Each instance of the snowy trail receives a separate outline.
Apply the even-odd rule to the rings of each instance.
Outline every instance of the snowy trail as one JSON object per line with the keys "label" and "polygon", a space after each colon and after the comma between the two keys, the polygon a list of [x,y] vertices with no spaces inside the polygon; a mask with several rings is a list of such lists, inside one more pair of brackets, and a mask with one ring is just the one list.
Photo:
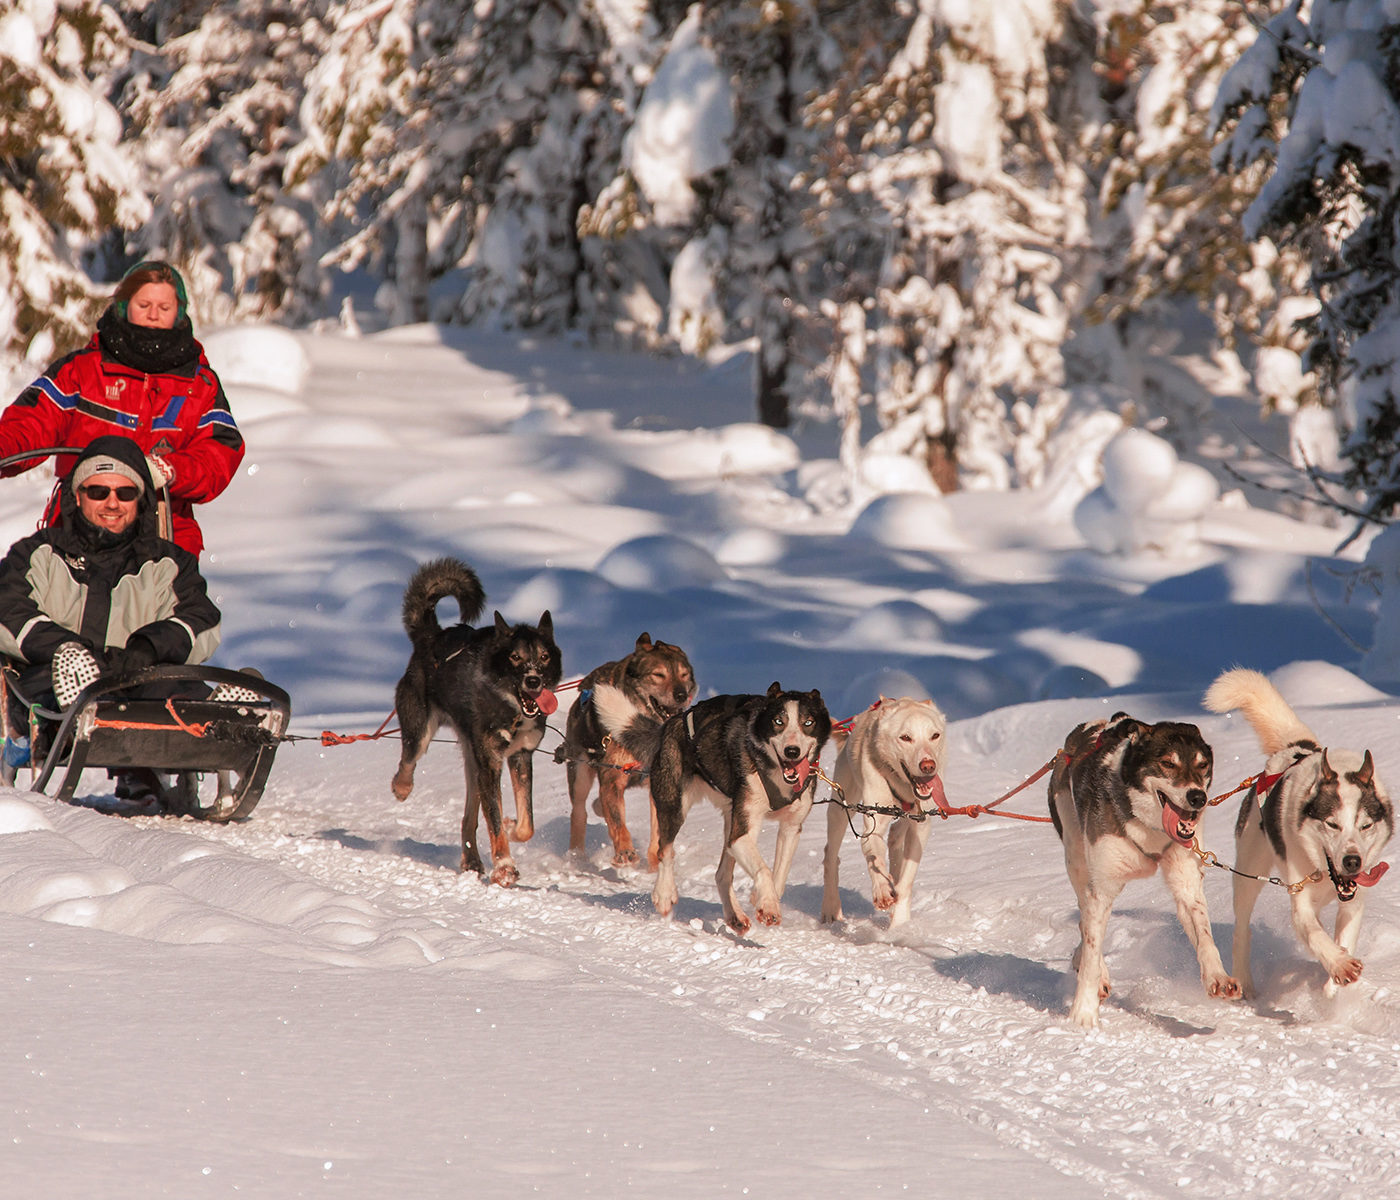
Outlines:
{"label": "snowy trail", "polygon": [[[290,877],[309,885],[284,950],[324,962],[399,967],[430,963],[561,974],[631,991],[647,1004],[718,1027],[738,1045],[763,1045],[925,1105],[945,1137],[975,1130],[1107,1195],[1150,1198],[1202,1187],[1285,1198],[1315,1196],[1319,1169],[1339,1185],[1383,1190],[1400,1180],[1400,1084],[1395,1077],[1400,1004],[1389,988],[1367,982],[1329,1005],[1291,938],[1282,901],[1270,904],[1257,951],[1271,960],[1259,975],[1270,999],[1255,1006],[1228,1006],[1204,997],[1191,953],[1157,880],[1129,887],[1110,924],[1108,949],[1116,984],[1100,1029],[1087,1035],[1067,1025],[1068,958],[1076,940],[1075,913],[1054,837],[1045,826],[952,822],[936,827],[917,887],[914,922],[892,938],[873,920],[863,867],[848,837],[841,878],[848,919],[833,930],[819,925],[822,809],[807,823],[781,926],[738,938],[723,927],[712,879],[719,838],[718,815],[697,806],[678,843],[681,904],[669,922],[651,913],[648,873],[611,869],[601,822],[590,823],[590,862],[567,860],[567,801],[560,771],[537,771],[537,837],[517,851],[523,879],[515,889],[492,888],[455,872],[460,768],[450,745],[433,749],[410,801],[397,806],[386,796],[395,743],[324,751],[307,744],[290,748],[253,820],[223,828],[140,818],[133,822],[214,842],[207,860],[190,852],[187,837],[151,841],[144,864],[120,863],[140,876],[165,854],[196,895],[222,872],[237,873],[244,912],[187,916],[195,926],[237,943],[239,920],[278,921],[286,898],[257,903],[262,875]],[[1213,874],[1207,881],[1219,944],[1229,945],[1228,886]],[[1392,961],[1398,948],[1393,910],[1379,906],[1369,940]],[[989,865],[1015,861],[1015,878],[989,875]],[[1020,797],[1022,812],[1040,807],[1039,786]],[[634,829],[646,816],[635,798],[628,808]],[[968,728],[955,731],[966,744],[988,733]]]}

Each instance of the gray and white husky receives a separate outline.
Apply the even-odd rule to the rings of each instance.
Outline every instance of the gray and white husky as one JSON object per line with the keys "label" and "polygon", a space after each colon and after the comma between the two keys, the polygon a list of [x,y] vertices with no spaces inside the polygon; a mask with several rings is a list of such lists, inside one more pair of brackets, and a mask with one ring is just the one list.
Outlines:
{"label": "gray and white husky", "polygon": [[843,918],[839,889],[839,850],[851,819],[863,823],[859,843],[871,877],[873,903],[877,909],[889,912],[891,929],[910,918],[913,883],[930,832],[929,818],[945,800],[942,778],[946,756],[946,717],[931,700],[881,697],[877,705],[856,716],[835,764],[833,778],[850,807],[868,806],[889,811],[851,814],[838,803],[829,804],[821,920],[829,923]]}
{"label": "gray and white husky", "polygon": [[[593,701],[603,728],[650,771],[651,794],[658,828],[658,869],[652,896],[657,913],[668,916],[678,900],[673,843],[694,801],[703,796],[715,804],[724,818],[724,846],[715,876],[726,922],[741,934],[752,925],[732,885],[736,861],[754,879],[753,898],[756,918],[765,925],[779,925],[781,899],[801,828],[813,804],[819,756],[831,732],[831,719],[818,691],[788,691],[775,681],[764,695],[723,695],[709,698],[666,720],[636,708],[619,689],[604,685],[596,687]],[[775,819],[779,827],[772,869],[765,863],[758,846],[758,832],[765,819]]]}
{"label": "gray and white husky", "polygon": [[1236,1000],[1241,994],[1238,982],[1227,974],[1213,939],[1203,885],[1203,866],[1192,850],[1198,821],[1207,805],[1214,755],[1196,725],[1177,722],[1144,723],[1120,712],[1109,719],[1083,723],[1070,733],[1056,759],[1048,790],[1050,814],[1063,843],[1067,871],[1079,903],[1081,942],[1073,957],[1078,981],[1069,1017],[1085,1028],[1097,1025],[1099,1006],[1112,988],[1102,945],[1111,907],[1127,881],[1160,872],[1175,901],[1179,919],[1196,952],[1202,982],[1209,995]]}
{"label": "gray and white husky", "polygon": [[[1255,670],[1235,669],[1220,675],[1205,694],[1205,707],[1217,713],[1239,710],[1251,726],[1268,758],[1263,775],[1243,800],[1236,825],[1236,870],[1262,879],[1234,876],[1234,911],[1233,970],[1249,996],[1254,990],[1250,966],[1252,910],[1267,878],[1278,866],[1291,893],[1292,922],[1298,937],[1328,973],[1323,992],[1330,996],[1360,978],[1364,964],[1355,956],[1364,904],[1362,888],[1373,885],[1389,866],[1379,856],[1394,832],[1394,810],[1369,752],[1324,747],[1265,676]],[[1321,925],[1319,911],[1334,899],[1339,905],[1334,938]]]}

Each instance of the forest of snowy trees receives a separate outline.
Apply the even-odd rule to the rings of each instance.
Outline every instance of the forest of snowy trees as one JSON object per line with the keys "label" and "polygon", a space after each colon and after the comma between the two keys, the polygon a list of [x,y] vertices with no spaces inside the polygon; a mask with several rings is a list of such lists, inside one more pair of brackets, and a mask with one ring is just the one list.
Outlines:
{"label": "forest of snowy trees", "polygon": [[1006,487],[1040,482],[1049,442],[1085,395],[1145,401],[1134,350],[1191,304],[1210,317],[1220,350],[1241,353],[1264,403],[1285,414],[1335,412],[1343,440],[1332,458],[1300,444],[1299,465],[1374,520],[1386,521],[1400,496],[1400,264],[1392,174],[1400,145],[1400,4],[1379,0],[345,0],[6,0],[0,6],[0,353],[38,365],[84,338],[113,280],[138,257],[166,256],[186,272],[199,322],[274,320],[293,325],[332,314],[346,277],[372,280],[383,321],[471,322],[581,334],[604,343],[696,354],[742,341],[753,345],[755,416],[778,427],[807,412],[843,422],[842,460],[857,481],[864,461],[912,460],[930,487]]}

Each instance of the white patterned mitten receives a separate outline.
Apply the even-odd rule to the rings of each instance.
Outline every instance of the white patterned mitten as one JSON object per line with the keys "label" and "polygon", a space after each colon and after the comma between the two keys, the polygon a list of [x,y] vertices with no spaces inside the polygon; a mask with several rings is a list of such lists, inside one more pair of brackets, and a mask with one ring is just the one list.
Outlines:
{"label": "white patterned mitten", "polygon": [[55,696],[60,709],[67,709],[83,689],[98,679],[102,672],[102,668],[90,650],[78,642],[63,643],[54,655],[52,666],[52,679]]}

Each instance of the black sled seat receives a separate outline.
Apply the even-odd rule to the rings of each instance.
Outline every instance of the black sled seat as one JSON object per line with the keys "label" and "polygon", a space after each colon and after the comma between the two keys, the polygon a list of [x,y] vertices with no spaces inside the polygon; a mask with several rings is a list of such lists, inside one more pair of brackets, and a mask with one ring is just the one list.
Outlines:
{"label": "black sled seat", "polygon": [[[176,777],[164,798],[167,810],[222,823],[248,816],[261,798],[271,767],[290,720],[290,697],[283,689],[253,674],[213,667],[165,665],[100,678],[84,689],[64,713],[32,707],[10,684],[10,699],[30,708],[31,745],[46,744],[47,750],[35,755],[33,791],[43,793],[56,772],[62,771],[56,798],[71,802],[85,768],[144,769]],[[256,701],[197,698],[148,699],[125,696],[126,691],[186,685],[179,690],[200,691],[198,685],[227,683],[257,694]]]}

